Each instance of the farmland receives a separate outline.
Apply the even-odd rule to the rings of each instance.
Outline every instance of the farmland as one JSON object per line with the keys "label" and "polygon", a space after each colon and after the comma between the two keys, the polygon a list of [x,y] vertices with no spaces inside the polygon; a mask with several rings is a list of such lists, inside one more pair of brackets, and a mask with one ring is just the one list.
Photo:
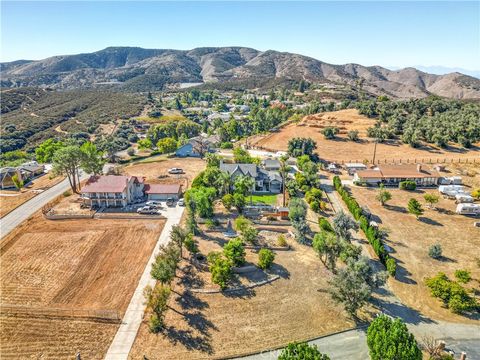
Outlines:
{"label": "farmland", "polygon": [[[71,358],[78,349],[87,358],[102,358],[112,339],[117,327],[116,323],[85,320],[85,314],[117,313],[120,318],[127,306],[133,291],[163,227],[165,221],[123,220],[74,220],[50,221],[37,214],[4,238],[1,245],[2,272],[1,276],[2,330],[2,358],[17,358],[20,353],[26,357],[65,358]],[[20,310],[26,314],[17,315]],[[60,314],[68,314],[67,318]]]}
{"label": "farmland", "polygon": [[[374,125],[376,121],[359,114],[356,109],[349,109],[330,112],[307,116],[298,123],[289,124],[278,131],[260,138],[256,137],[254,142],[249,143],[255,147],[275,151],[286,151],[290,139],[296,137],[310,137],[316,142],[318,155],[325,160],[338,162],[345,161],[361,162],[365,160],[372,161],[374,150],[374,144],[372,139],[366,138],[366,129]],[[426,163],[431,159],[447,159],[447,161],[478,158],[479,154],[479,147],[474,147],[468,150],[453,145],[445,149],[429,144],[416,148],[403,144],[397,140],[387,140],[383,143],[377,144],[376,155],[376,161],[386,160],[399,162],[407,159],[411,161],[423,159]],[[336,138],[328,141],[321,132],[325,127],[338,127],[340,131]],[[359,130],[359,142],[349,141],[346,135],[349,130]]]}
{"label": "farmland", "polygon": [[[480,279],[480,273],[474,249],[478,249],[480,245],[479,229],[473,226],[474,218],[454,214],[455,206],[454,201],[441,198],[434,211],[426,206],[423,196],[426,192],[436,193],[437,189],[411,192],[399,190],[390,190],[392,194],[392,200],[383,208],[375,198],[377,189],[353,187],[352,191],[353,195],[362,206],[366,205],[376,217],[375,221],[388,231],[387,245],[394,249],[393,257],[397,259],[398,265],[396,280],[390,279],[389,284],[397,296],[407,305],[434,319],[458,322],[469,322],[468,318],[458,315],[452,314],[448,309],[442,308],[441,303],[432,297],[424,283],[425,278],[433,276],[440,272],[444,272],[453,279],[454,270],[465,269],[471,272],[474,279]],[[419,220],[407,212],[407,202],[413,197],[423,204],[425,211]],[[443,250],[443,256],[439,261],[428,257],[428,247],[438,242]]]}

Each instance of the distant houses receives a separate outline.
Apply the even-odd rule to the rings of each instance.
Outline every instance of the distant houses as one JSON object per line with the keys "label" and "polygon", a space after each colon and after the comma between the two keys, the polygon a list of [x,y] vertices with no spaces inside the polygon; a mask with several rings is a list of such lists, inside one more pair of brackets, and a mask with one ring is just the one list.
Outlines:
{"label": "distant houses", "polygon": [[45,168],[43,164],[39,164],[35,161],[31,161],[23,164],[17,167],[8,167],[0,168],[0,189],[11,189],[16,188],[13,178],[16,175],[19,180],[25,184],[37,177],[45,173]]}
{"label": "distant houses", "polygon": [[187,143],[181,146],[176,150],[175,155],[178,157],[203,157],[206,153],[214,151],[216,147],[220,140],[218,136],[214,135],[210,136],[201,135],[196,137],[189,139]]}

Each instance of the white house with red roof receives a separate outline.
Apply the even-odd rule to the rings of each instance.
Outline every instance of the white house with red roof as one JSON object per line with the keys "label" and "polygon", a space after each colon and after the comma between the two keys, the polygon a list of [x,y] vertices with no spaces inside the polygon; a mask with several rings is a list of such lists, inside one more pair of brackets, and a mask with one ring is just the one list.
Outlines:
{"label": "white house with red roof", "polygon": [[84,187],[81,190],[81,194],[84,204],[89,206],[106,207],[124,207],[144,197],[144,178],[133,176],[107,175],[103,176],[91,176]]}

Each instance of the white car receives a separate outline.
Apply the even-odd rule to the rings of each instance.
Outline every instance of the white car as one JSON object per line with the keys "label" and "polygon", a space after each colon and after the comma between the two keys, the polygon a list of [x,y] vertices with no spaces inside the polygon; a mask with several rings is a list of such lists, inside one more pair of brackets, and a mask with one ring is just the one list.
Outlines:
{"label": "white car", "polygon": [[161,202],[159,201],[155,201],[151,200],[153,201],[147,201],[146,204],[148,206],[161,207]]}
{"label": "white car", "polygon": [[183,174],[183,169],[179,168],[172,168],[168,170],[168,173],[171,174]]}
{"label": "white car", "polygon": [[151,214],[149,215],[155,214],[159,214],[160,212],[157,208],[150,206],[145,206],[138,209],[137,208],[137,213],[140,214]]}
{"label": "white car", "polygon": [[177,205],[182,207],[186,205],[185,204],[183,197],[182,199],[179,199],[177,203]]}

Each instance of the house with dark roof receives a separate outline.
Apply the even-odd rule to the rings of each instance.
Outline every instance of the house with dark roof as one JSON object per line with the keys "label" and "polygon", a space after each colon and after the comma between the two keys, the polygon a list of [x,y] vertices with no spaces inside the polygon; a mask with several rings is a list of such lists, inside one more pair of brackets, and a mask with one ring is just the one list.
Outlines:
{"label": "house with dark roof", "polygon": [[282,192],[282,177],[278,171],[271,171],[261,168],[255,164],[242,164],[238,163],[230,164],[220,162],[220,169],[221,171],[229,173],[232,179],[234,179],[239,176],[247,176],[253,179],[255,181],[251,192],[258,193],[271,193],[276,194]]}
{"label": "house with dark roof", "polygon": [[266,159],[262,161],[262,166],[265,170],[272,171],[279,171],[281,166],[281,164],[279,160],[275,159]]}
{"label": "house with dark roof", "polygon": [[178,148],[174,154],[178,157],[201,157],[207,153],[214,151],[215,147],[220,141],[219,137],[215,135],[209,136],[199,135],[199,136],[192,138],[185,144]]}
{"label": "house with dark roof", "polygon": [[85,205],[92,207],[123,207],[141,200],[144,196],[144,178],[133,176],[106,175],[104,176],[91,176],[88,180],[86,184],[81,190],[81,197]]}

